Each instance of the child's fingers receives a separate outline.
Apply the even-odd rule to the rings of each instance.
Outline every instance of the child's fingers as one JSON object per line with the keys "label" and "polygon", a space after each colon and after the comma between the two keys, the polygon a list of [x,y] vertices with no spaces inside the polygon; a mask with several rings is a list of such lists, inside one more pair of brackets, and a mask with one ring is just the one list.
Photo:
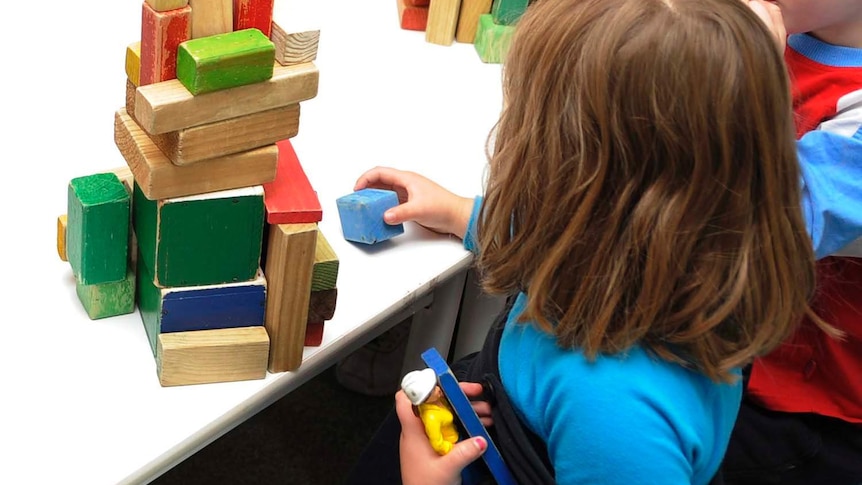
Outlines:
{"label": "child's fingers", "polygon": [[453,470],[460,470],[464,468],[481,456],[487,448],[487,443],[483,437],[475,437],[457,443],[449,453],[442,458],[447,462],[447,467],[451,466]]}

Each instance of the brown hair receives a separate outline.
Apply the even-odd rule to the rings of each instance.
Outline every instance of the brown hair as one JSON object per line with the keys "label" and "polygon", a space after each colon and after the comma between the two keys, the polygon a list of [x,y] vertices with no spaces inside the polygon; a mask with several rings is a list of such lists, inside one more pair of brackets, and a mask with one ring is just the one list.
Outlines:
{"label": "brown hair", "polygon": [[528,302],[520,321],[533,321],[557,337],[558,346],[581,349],[590,359],[601,353],[618,353],[638,343],[662,358],[695,369],[715,380],[733,380],[732,370],[780,344],[807,310],[814,285],[814,256],[800,210],[800,182],[787,73],[773,37],[741,0],[538,0],[529,7],[519,23],[504,68],[504,110],[495,129],[495,143],[478,231],[479,265],[485,289],[493,294],[526,291]]}

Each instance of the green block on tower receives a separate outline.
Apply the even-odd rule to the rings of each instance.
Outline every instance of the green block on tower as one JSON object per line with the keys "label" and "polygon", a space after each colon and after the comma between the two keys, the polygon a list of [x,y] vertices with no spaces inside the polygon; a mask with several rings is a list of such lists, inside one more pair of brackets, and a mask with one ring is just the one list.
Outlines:
{"label": "green block on tower", "polygon": [[514,31],[516,27],[509,25],[502,25],[495,23],[492,14],[484,14],[480,16],[475,38],[474,42],[474,46],[482,61],[486,63],[502,63],[507,55]]}
{"label": "green block on tower", "polygon": [[123,184],[114,173],[102,173],[72,179],[68,185],[66,247],[67,258],[79,284],[87,286],[124,280],[127,271],[130,205],[130,197]]}
{"label": "green block on tower", "polygon": [[529,2],[528,0],[494,0],[492,5],[491,14],[495,23],[499,25],[514,25],[520,19],[527,7]]}
{"label": "green block on tower", "polygon": [[90,319],[98,319],[132,313],[135,309],[135,273],[128,267],[125,278],[114,282],[86,285],[77,282],[76,287],[77,294]]}
{"label": "green block on tower", "polygon": [[254,28],[247,29],[188,40],[178,45],[176,78],[194,95],[266,81],[272,77],[275,59],[275,46],[260,30]]}

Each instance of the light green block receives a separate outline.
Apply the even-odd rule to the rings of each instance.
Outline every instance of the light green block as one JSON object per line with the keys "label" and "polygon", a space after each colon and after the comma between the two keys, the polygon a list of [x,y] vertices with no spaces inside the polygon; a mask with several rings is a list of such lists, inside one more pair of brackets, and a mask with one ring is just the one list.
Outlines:
{"label": "light green block", "polygon": [[132,313],[135,309],[135,273],[128,267],[124,279],[114,282],[86,285],[77,282],[76,287],[77,294],[90,319],[98,319]]}
{"label": "light green block", "polygon": [[251,28],[237,31],[189,40],[180,44],[177,53],[177,79],[194,95],[266,81],[272,77],[275,59],[275,46],[259,29]]}
{"label": "light green block", "polygon": [[504,61],[509,49],[515,28],[515,26],[495,24],[492,14],[482,14],[479,19],[474,45],[477,52],[483,62],[498,64]]}

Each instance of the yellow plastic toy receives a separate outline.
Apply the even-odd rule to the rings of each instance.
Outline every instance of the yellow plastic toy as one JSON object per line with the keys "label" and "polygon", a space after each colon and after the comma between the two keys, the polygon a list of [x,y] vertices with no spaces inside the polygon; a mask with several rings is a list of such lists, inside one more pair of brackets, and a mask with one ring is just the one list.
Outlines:
{"label": "yellow plastic toy", "polygon": [[410,372],[403,377],[401,387],[410,400],[414,407],[414,412],[423,422],[426,434],[433,449],[440,455],[444,455],[451,451],[455,443],[460,439],[454,423],[454,416],[450,406],[437,382],[437,377],[433,369],[429,368]]}

